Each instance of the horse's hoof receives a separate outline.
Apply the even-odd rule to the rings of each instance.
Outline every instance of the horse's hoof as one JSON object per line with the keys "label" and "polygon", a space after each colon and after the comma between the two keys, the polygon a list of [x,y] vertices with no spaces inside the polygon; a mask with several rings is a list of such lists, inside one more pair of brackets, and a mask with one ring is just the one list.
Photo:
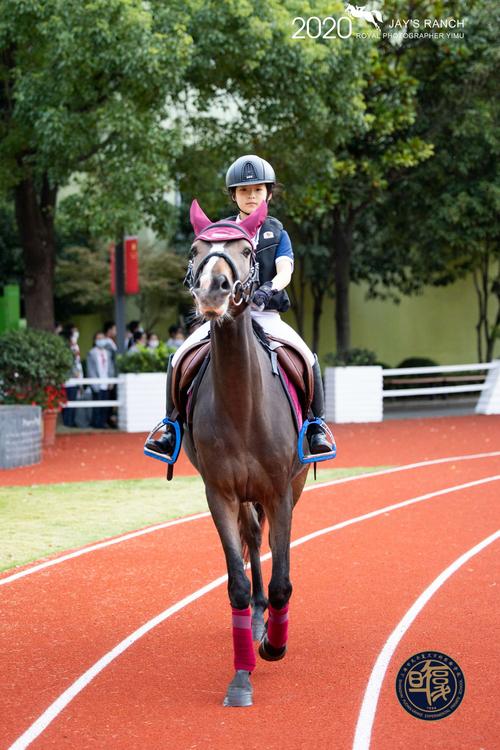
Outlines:
{"label": "horse's hoof", "polygon": [[235,676],[229,685],[226,696],[223,702],[223,706],[238,707],[245,707],[253,705],[252,694],[253,696],[253,689],[250,680],[250,672],[243,670],[237,670]]}
{"label": "horse's hoof", "polygon": [[259,654],[262,659],[269,661],[274,661],[281,660],[285,655],[287,651],[287,645],[277,648],[271,645],[268,640],[266,635],[261,642],[259,648]]}
{"label": "horse's hoof", "polygon": [[252,615],[252,635],[253,641],[261,642],[265,634],[266,630],[263,613],[262,613]]}

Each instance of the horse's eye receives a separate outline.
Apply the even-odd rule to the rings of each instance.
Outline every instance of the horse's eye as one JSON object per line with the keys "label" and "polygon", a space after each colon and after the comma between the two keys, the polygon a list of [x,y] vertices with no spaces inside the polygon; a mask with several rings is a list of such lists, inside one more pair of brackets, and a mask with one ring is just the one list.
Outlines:
{"label": "horse's eye", "polygon": [[243,256],[245,257],[249,257],[251,254],[251,250],[249,248],[245,248],[243,251]]}
{"label": "horse's eye", "polygon": [[198,250],[196,247],[192,247],[190,253],[190,258],[193,259],[197,256],[198,252]]}

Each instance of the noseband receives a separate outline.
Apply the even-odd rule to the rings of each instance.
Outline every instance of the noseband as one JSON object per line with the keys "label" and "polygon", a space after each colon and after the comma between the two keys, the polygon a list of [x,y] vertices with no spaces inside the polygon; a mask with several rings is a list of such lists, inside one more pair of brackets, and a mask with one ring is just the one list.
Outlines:
{"label": "noseband", "polygon": [[252,297],[254,286],[258,285],[259,273],[259,265],[255,258],[255,254],[253,251],[250,258],[250,270],[248,275],[244,281],[240,280],[238,271],[232,258],[225,252],[214,251],[208,254],[201,262],[195,272],[193,258],[189,261],[184,283],[188,288],[193,297],[196,297],[195,288],[199,280],[202,271],[211,258],[218,257],[226,261],[230,268],[233,276],[233,285],[230,296],[234,305],[238,306],[243,302],[248,303]]}

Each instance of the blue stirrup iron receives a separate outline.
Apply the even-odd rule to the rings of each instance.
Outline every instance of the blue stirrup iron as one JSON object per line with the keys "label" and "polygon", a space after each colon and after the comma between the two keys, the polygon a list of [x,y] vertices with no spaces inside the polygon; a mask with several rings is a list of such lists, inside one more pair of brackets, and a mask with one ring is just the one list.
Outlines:
{"label": "blue stirrup iron", "polygon": [[163,425],[169,425],[173,427],[175,432],[175,446],[171,457],[166,456],[150,450],[144,444],[144,455],[169,464],[174,464],[178,457],[180,450],[182,440],[180,426],[178,422],[172,420],[167,417],[164,417],[149,434],[146,443],[153,437],[153,435],[159,431]]}
{"label": "blue stirrup iron", "polygon": [[[331,431],[327,425],[320,418],[315,418],[311,420],[305,419],[299,433],[297,449],[300,462],[304,464],[314,463],[334,459],[336,456],[337,450],[335,440]],[[305,455],[303,449],[303,443],[308,427],[314,424],[322,426],[326,431],[332,445],[332,449],[330,452],[318,454],[309,454]]]}

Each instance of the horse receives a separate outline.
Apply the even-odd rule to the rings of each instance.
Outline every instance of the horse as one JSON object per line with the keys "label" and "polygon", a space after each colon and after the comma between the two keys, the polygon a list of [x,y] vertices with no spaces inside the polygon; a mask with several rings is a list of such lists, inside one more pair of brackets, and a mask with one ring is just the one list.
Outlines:
{"label": "horse", "polygon": [[[192,425],[183,438],[187,455],[202,477],[209,509],[221,541],[227,566],[229,599],[232,610],[234,673],[223,702],[224,706],[250,706],[253,702],[250,675],[257,666],[253,640],[260,641],[259,654],[263,659],[274,661],[284,658],[287,648],[289,602],[292,592],[290,577],[290,543],[292,512],[302,492],[309,467],[299,462],[297,451],[297,434],[290,406],[279,379],[273,375],[268,355],[255,336],[251,316],[251,298],[259,279],[252,239],[268,213],[265,202],[240,224],[224,220],[213,224],[194,200],[191,210],[191,221],[195,233],[187,279],[199,314],[210,321],[210,362],[201,379],[191,417]],[[269,538],[272,555],[272,572],[266,597],[263,584],[260,560],[260,547],[265,519],[269,524]],[[252,585],[245,571],[245,550],[250,560]],[[265,609],[269,617],[264,625]]]}
{"label": "horse", "polygon": [[355,18],[360,18],[372,24],[376,29],[380,28],[378,24],[383,24],[383,18],[381,13],[378,9],[372,10],[367,10],[365,6],[354,6],[350,3],[346,3],[345,10],[348,14]]}

